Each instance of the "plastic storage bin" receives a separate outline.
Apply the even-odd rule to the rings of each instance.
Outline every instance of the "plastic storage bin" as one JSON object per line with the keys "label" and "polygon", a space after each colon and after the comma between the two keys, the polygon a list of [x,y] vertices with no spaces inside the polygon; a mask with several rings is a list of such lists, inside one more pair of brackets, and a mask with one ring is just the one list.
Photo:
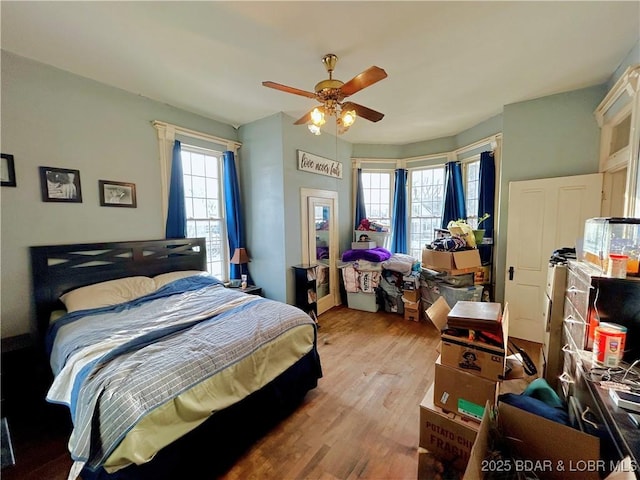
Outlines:
{"label": "plastic storage bin", "polygon": [[441,294],[444,298],[451,309],[459,301],[481,301],[482,297],[483,287],[482,285],[478,285],[466,287],[451,287],[443,285],[438,286]]}
{"label": "plastic storage bin", "polygon": [[371,241],[375,242],[377,247],[382,247],[389,250],[390,244],[390,232],[383,232],[359,230],[354,230],[355,237],[355,241],[358,241],[359,237],[364,234],[368,236]]}
{"label": "plastic storage bin", "polygon": [[627,255],[627,275],[638,275],[638,260],[640,256],[640,218],[606,217],[586,219],[585,226],[583,248],[583,260],[600,268],[603,272],[607,272],[610,254],[619,255]]}
{"label": "plastic storage bin", "polygon": [[377,303],[377,295],[373,293],[360,293],[362,292],[353,293],[347,292],[347,300],[349,308],[361,310],[371,312],[377,312],[379,307]]}

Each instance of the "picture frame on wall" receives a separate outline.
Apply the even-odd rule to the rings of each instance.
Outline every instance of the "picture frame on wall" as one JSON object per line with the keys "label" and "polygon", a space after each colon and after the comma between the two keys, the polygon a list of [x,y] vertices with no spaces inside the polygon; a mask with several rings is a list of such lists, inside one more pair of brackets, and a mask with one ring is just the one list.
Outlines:
{"label": "picture frame on wall", "polygon": [[100,206],[114,207],[137,208],[136,189],[136,185],[132,183],[104,180],[99,180]]}
{"label": "picture frame on wall", "polygon": [[40,173],[42,200],[44,202],[82,203],[82,197],[80,175],[79,170],[51,167],[39,166]]}
{"label": "picture frame on wall", "polygon": [[2,186],[17,187],[14,160],[14,156],[10,154],[0,154],[0,185]]}

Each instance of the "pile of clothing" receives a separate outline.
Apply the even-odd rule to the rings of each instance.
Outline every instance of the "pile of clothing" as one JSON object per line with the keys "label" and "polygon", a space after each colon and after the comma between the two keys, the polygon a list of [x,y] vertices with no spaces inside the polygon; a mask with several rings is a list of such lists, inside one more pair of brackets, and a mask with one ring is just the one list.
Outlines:
{"label": "pile of clothing", "polygon": [[384,311],[403,314],[404,306],[402,299],[403,289],[403,278],[419,270],[420,263],[408,254],[392,254],[381,246],[373,249],[355,250],[346,250],[341,258],[343,262],[340,266],[346,293],[365,293],[377,295],[377,302]]}

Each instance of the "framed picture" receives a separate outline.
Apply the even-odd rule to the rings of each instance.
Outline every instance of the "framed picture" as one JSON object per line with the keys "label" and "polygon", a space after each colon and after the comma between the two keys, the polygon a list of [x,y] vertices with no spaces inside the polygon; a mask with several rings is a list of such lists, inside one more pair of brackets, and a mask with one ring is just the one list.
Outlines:
{"label": "framed picture", "polygon": [[41,183],[42,201],[47,202],[55,202],[82,203],[82,198],[80,176],[79,170],[75,170],[52,167],[43,167],[39,167]]}
{"label": "framed picture", "polygon": [[99,180],[100,206],[137,208],[136,191],[135,184],[131,183],[103,180]]}
{"label": "framed picture", "polygon": [[0,173],[0,185],[5,186],[16,187],[16,179],[15,172],[14,159],[13,155],[7,154],[1,154]]}

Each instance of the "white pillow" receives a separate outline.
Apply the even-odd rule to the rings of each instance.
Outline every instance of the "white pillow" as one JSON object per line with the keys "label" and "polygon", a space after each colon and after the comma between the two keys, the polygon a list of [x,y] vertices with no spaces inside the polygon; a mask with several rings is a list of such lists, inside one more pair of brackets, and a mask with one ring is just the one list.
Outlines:
{"label": "white pillow", "polygon": [[103,282],[79,288],[66,293],[60,297],[61,301],[66,305],[67,312],[115,305],[127,302],[154,292],[156,288],[155,282],[152,278],[143,276],[135,276]]}
{"label": "white pillow", "polygon": [[207,275],[207,272],[200,271],[196,270],[189,270],[185,271],[180,271],[170,272],[153,277],[155,284],[155,288],[158,289],[172,282],[186,277],[198,275]]}

